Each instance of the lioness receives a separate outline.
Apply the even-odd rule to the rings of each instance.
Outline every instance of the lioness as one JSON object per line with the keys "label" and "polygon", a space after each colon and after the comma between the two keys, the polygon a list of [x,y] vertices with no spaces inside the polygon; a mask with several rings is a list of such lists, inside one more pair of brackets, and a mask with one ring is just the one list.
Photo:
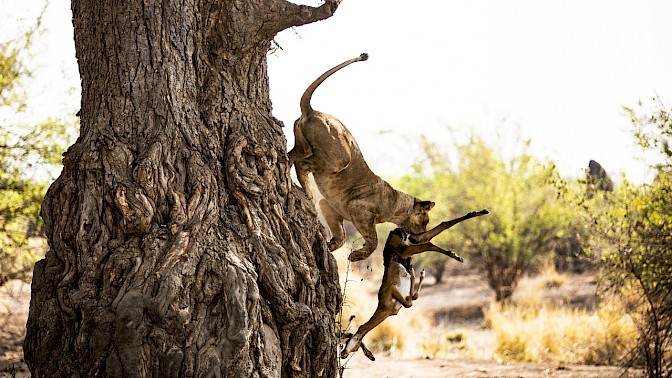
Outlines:
{"label": "lioness", "polygon": [[404,229],[412,230],[417,228],[418,217],[425,216],[434,204],[429,201],[422,201],[410,195],[396,190],[378,176],[373,173],[366,163],[354,138],[345,126],[335,117],[312,109],[310,102],[313,93],[320,84],[335,72],[355,62],[367,60],[368,54],[362,54],[358,57],[344,62],[325,72],[306,89],[300,100],[301,116],[294,124],[295,146],[289,153],[290,166],[295,165],[298,180],[308,197],[313,198],[309,186],[309,173],[313,173],[316,184],[323,197],[319,204],[332,235],[329,245],[331,252],[344,245],[345,234],[342,222],[349,219],[366,241],[361,249],[353,251],[349,256],[350,262],[366,259],[375,249],[377,245],[376,223],[391,222]]}

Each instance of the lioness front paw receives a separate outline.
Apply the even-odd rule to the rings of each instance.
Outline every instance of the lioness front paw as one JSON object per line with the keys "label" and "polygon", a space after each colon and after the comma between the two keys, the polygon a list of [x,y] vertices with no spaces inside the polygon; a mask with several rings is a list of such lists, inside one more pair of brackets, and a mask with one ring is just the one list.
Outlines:
{"label": "lioness front paw", "polygon": [[331,252],[332,252],[338,249],[343,246],[344,242],[343,240],[337,240],[332,238],[327,244],[330,251]]}

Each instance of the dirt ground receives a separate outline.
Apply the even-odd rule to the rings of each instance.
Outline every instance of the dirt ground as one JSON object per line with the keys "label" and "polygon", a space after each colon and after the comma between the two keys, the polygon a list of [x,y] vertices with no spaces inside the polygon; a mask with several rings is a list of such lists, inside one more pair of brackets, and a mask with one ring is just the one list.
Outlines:
{"label": "dirt ground", "polygon": [[436,378],[459,377],[518,377],[522,378],[545,377],[572,378],[586,378],[637,377],[634,373],[623,376],[621,369],[615,367],[526,363],[516,363],[506,364],[493,361],[462,359],[438,360],[419,359],[411,360],[399,360],[383,357],[371,362],[362,355],[358,353],[347,365],[342,377],[347,378],[367,377],[386,378]]}
{"label": "dirt ground", "polygon": [[0,288],[0,377],[26,377],[30,376],[26,365],[22,362],[23,358],[22,345],[25,334],[25,324],[27,319],[30,297],[30,286],[23,282],[17,280],[13,280],[8,282]]}
{"label": "dirt ground", "polygon": [[[448,327],[459,327],[469,332],[472,351],[470,355],[457,352],[444,359],[434,359],[418,357],[411,358],[376,353],[376,362],[369,361],[360,352],[345,361],[343,377],[348,378],[365,377],[392,378],[495,377],[561,377],[565,378],[620,377],[623,371],[615,367],[525,363],[501,363],[491,358],[494,347],[494,338],[490,332],[482,327],[483,309],[491,298],[490,291],[477,275],[452,276],[439,285],[433,285],[429,278],[420,299],[414,303],[413,311],[421,312],[435,323]],[[0,377],[29,377],[30,373],[22,360],[22,346],[30,298],[30,285],[17,281],[11,281],[0,288]],[[549,297],[548,301],[558,301],[578,307],[589,308],[595,304],[594,283],[589,275],[579,275],[571,279]],[[636,372],[631,372],[627,377],[636,377]],[[419,337],[433,337],[422,333]],[[477,350],[477,357],[472,350]]]}
{"label": "dirt ground", "polygon": [[[464,274],[450,276],[438,285],[433,284],[433,278],[428,278],[419,298],[410,309],[401,311],[421,311],[427,319],[431,319],[436,327],[447,329],[457,329],[469,335],[470,351],[453,351],[447,359],[433,359],[426,357],[402,358],[376,353],[376,361],[370,361],[361,353],[355,353],[344,365],[343,378],[367,377],[388,378],[500,377],[525,377],[599,378],[620,377],[638,377],[643,376],[640,371],[632,370],[625,374],[621,368],[617,367],[543,363],[505,363],[496,361],[493,356],[496,346],[496,341],[492,332],[484,327],[484,309],[495,296],[479,275],[472,271]],[[563,305],[575,308],[592,309],[598,304],[598,298],[595,294],[596,284],[591,274],[570,275],[565,284],[560,287],[548,290],[543,296],[543,301],[550,304]],[[436,329],[422,332],[419,337],[431,338]],[[532,284],[533,278],[521,280],[521,285]]]}

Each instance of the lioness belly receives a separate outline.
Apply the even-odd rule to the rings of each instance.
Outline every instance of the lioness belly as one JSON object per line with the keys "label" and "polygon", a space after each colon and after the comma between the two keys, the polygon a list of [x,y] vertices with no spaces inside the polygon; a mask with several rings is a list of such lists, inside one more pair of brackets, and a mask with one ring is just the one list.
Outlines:
{"label": "lioness belly", "polygon": [[393,210],[394,206],[390,203],[386,203],[386,199],[391,196],[383,191],[384,182],[379,178],[369,171],[366,177],[355,177],[350,174],[351,169],[337,174],[327,174],[313,173],[316,184],[320,192],[324,198],[337,213],[346,220],[352,221],[358,218],[358,214],[362,212],[367,213],[373,213],[377,219],[380,218],[379,222],[387,221],[386,210]]}

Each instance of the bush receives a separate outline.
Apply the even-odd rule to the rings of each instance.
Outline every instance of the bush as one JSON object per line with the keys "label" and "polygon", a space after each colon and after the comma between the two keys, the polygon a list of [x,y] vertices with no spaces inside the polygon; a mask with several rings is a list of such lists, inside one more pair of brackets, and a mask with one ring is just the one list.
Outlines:
{"label": "bush", "polygon": [[[455,251],[481,268],[498,301],[508,301],[520,278],[548,255],[557,250],[568,254],[581,230],[575,211],[557,199],[556,190],[549,184],[559,175],[552,164],[545,165],[533,158],[528,151],[529,143],[524,144],[516,155],[509,158],[488,145],[480,138],[472,137],[469,143],[456,146],[459,164],[451,164],[448,155],[441,152],[438,146],[426,141],[424,148],[427,164],[416,164],[416,172],[400,179],[399,188],[419,198],[431,199],[437,203],[431,215],[432,219],[441,220],[454,218],[475,210],[488,209],[491,213],[487,216],[461,224],[452,231],[436,237],[436,244]],[[416,257],[419,264],[428,259],[439,260],[435,253]],[[428,265],[446,262],[442,260],[437,262],[431,261]]]}

